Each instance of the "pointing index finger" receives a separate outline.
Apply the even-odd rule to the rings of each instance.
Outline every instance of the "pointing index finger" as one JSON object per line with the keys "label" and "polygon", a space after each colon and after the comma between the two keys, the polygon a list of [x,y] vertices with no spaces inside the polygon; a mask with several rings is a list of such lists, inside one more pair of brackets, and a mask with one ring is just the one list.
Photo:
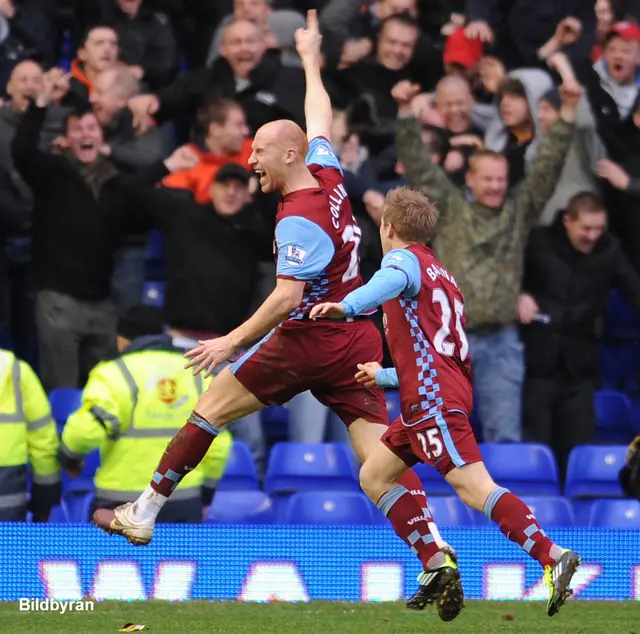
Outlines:
{"label": "pointing index finger", "polygon": [[311,30],[318,31],[318,25],[317,10],[309,10],[307,13],[307,28]]}

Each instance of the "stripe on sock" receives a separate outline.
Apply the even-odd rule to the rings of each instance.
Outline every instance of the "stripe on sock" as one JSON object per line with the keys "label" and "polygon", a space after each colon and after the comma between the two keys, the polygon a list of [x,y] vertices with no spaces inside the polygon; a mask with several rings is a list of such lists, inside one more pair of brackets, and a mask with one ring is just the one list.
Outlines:
{"label": "stripe on sock", "polygon": [[483,509],[484,514],[490,519],[492,519],[493,510],[500,497],[506,493],[509,493],[509,490],[503,487],[498,487],[491,492],[487,498],[484,504]]}
{"label": "stripe on sock", "polygon": [[377,506],[384,515],[388,516],[390,510],[399,499],[409,491],[403,485],[397,485],[381,496],[377,503]]}
{"label": "stripe on sock", "polygon": [[215,427],[200,415],[197,412],[193,411],[189,417],[188,422],[202,429],[210,434],[215,437],[220,433],[220,430]]}

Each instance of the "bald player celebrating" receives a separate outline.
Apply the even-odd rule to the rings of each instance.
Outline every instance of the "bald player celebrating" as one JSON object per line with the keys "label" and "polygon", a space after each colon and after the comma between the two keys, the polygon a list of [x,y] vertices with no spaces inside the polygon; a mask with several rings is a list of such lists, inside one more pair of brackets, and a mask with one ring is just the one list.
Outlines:
{"label": "bald player celebrating", "polygon": [[[353,378],[362,359],[382,360],[382,337],[367,316],[318,323],[309,319],[310,309],[320,301],[336,302],[361,285],[358,249],[361,232],[353,216],[345,188],[341,167],[327,138],[332,123],[332,108],[320,76],[320,35],[315,11],[309,13],[307,28],[296,31],[296,44],[305,70],[307,86],[305,105],[307,136],[293,121],[273,121],[256,132],[249,163],[260,177],[262,191],[281,193],[275,233],[278,278],[276,288],[252,317],[228,335],[204,342],[186,354],[196,374],[206,370],[206,377],[239,350],[262,337],[259,342],[215,376],[187,422],[170,443],[146,491],[135,503],[122,505],[114,510],[98,509],[94,515],[94,523],[107,532],[124,536],[138,546],[151,542],[156,516],[178,483],[201,461],[216,435],[229,423],[269,405],[285,403],[298,393],[308,390],[339,415],[347,426],[355,449],[363,461],[377,446],[389,423],[382,389],[362,386]],[[402,483],[415,497],[429,523],[433,538],[446,549],[430,516],[422,484],[411,469],[402,476]]]}

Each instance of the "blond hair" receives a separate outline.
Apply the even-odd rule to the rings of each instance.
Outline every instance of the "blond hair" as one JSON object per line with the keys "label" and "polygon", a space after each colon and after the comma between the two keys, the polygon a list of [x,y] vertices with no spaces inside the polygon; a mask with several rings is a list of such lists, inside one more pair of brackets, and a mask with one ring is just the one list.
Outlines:
{"label": "blond hair", "polygon": [[392,225],[398,237],[405,242],[427,243],[433,238],[439,217],[439,213],[435,205],[420,191],[406,187],[398,187],[389,191],[386,196],[381,219],[386,223]]}

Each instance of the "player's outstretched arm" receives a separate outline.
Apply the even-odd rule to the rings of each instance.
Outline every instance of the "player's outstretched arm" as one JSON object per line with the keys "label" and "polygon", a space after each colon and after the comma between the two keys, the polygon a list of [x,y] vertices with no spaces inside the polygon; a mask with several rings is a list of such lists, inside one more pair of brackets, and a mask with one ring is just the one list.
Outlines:
{"label": "player's outstretched arm", "polygon": [[321,47],[322,37],[319,29],[317,13],[314,9],[307,13],[307,28],[299,29],[295,32],[296,48],[301,59],[306,79],[305,112],[307,135],[309,141],[320,136],[328,139],[331,131],[332,119],[332,108],[329,96],[323,84],[321,76]]}
{"label": "player's outstretched arm", "polygon": [[365,313],[374,309],[389,300],[397,297],[403,293],[407,285],[406,275],[401,271],[390,268],[383,268],[376,272],[369,282],[346,296],[341,303],[320,303],[313,307],[310,313],[311,319],[325,318],[336,319],[344,317],[351,317]]}
{"label": "player's outstretched arm", "polygon": [[420,268],[416,256],[406,249],[394,249],[385,256],[382,263],[382,268],[376,272],[368,283],[347,295],[340,304],[334,304],[324,303],[314,306],[310,313],[311,319],[351,317],[367,313],[386,302],[402,295],[409,297],[415,296],[419,290],[421,278]]}
{"label": "player's outstretched arm", "polygon": [[284,279],[278,278],[276,287],[254,314],[246,321],[226,336],[204,341],[198,341],[199,345],[185,354],[186,358],[190,359],[185,368],[193,368],[194,376],[206,369],[205,378],[212,374],[216,366],[228,360],[234,353],[261,338],[283,321],[301,303],[306,282],[294,279]]}
{"label": "player's outstretched arm", "polygon": [[306,282],[302,280],[279,278],[276,282],[276,287],[254,314],[254,315],[229,334],[230,339],[236,349],[242,348],[266,334],[289,316],[291,312],[299,306],[302,300]]}

